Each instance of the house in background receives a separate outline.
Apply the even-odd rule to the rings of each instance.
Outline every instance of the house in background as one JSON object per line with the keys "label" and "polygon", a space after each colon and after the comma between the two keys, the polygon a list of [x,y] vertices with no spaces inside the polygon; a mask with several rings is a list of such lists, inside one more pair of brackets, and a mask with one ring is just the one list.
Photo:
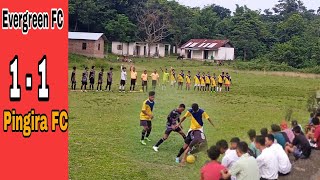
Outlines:
{"label": "house in background", "polygon": [[86,56],[90,57],[103,58],[105,57],[105,41],[108,41],[103,33],[97,33],[77,32],[69,32],[68,34],[69,48],[69,52],[72,53]]}
{"label": "house in background", "polygon": [[217,61],[230,60],[234,60],[234,48],[232,44],[231,44],[229,40],[223,40],[203,39],[192,39],[188,41],[188,42],[181,46],[181,50],[180,55],[184,55],[184,57],[188,59],[209,60]]}
{"label": "house in background", "polygon": [[149,46],[148,45],[146,42],[133,42],[129,43],[123,42],[118,42],[114,41],[113,43],[112,41],[112,53],[117,55],[130,56],[143,57],[147,57],[148,55],[148,49],[150,49],[150,56],[153,57],[162,57],[169,56],[171,51],[171,46],[170,44],[158,43],[153,44]]}

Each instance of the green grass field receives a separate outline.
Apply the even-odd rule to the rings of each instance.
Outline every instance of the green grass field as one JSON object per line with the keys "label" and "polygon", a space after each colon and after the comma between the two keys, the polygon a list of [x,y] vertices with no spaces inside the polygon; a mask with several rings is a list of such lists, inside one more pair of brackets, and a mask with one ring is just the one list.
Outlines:
{"label": "green grass field", "polygon": [[[230,93],[213,94],[195,91],[180,91],[175,88],[168,88],[163,92],[159,87],[156,91],[156,104],[154,110],[153,130],[150,137],[153,141],[144,146],[139,143],[141,128],[139,124],[139,115],[143,101],[147,98],[147,93],[117,93],[120,73],[120,63],[103,60],[87,60],[83,57],[71,55],[69,61],[70,71],[75,64],[78,68],[77,75],[77,88],[80,89],[83,66],[97,65],[97,71],[103,66],[106,70],[111,66],[115,68],[114,76],[113,92],[69,92],[69,113],[70,117],[69,140],[69,175],[71,180],[80,179],[122,179],[177,179],[199,179],[199,171],[201,167],[208,159],[204,153],[200,154],[195,164],[180,167],[174,161],[176,155],[183,144],[183,140],[179,135],[174,133],[160,147],[159,152],[154,152],[152,147],[162,136],[165,129],[166,117],[170,111],[181,103],[185,103],[189,107],[196,101],[209,115],[214,121],[216,128],[211,127],[206,121],[204,127],[209,145],[213,145],[217,141],[221,139],[229,140],[233,137],[237,136],[244,140],[248,140],[246,132],[252,128],[258,131],[264,127],[269,127],[273,123],[280,123],[284,117],[287,109],[292,107],[293,117],[303,124],[308,120],[308,113],[306,109],[307,98],[309,94],[319,88],[320,79],[265,75],[261,73],[241,72],[224,67],[206,66],[202,62],[180,61],[169,59],[148,60],[144,59],[136,60],[135,65],[138,71],[138,77],[140,77],[142,70],[146,69],[150,72],[161,67],[173,67],[178,70],[190,70],[193,76],[196,71],[213,72],[218,74],[222,71],[227,71],[231,74],[233,83]],[[184,124],[184,130],[187,131],[190,121],[186,120]],[[138,80],[138,91],[142,82]]]}

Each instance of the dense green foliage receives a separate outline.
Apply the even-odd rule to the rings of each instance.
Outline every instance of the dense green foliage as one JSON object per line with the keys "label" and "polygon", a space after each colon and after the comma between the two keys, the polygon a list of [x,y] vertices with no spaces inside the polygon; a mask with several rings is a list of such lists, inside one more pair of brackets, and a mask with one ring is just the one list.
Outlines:
{"label": "dense green foliage", "polygon": [[[307,9],[300,0],[281,0],[271,9],[266,9],[262,11],[252,10],[244,6],[238,6],[233,14],[229,9],[214,4],[203,8],[192,8],[181,5],[175,1],[159,0],[119,0],[115,1],[105,0],[69,0],[69,25],[71,31],[77,31],[104,32],[110,41],[114,40],[127,42],[135,40],[145,40],[150,39],[150,34],[144,32],[144,27],[138,19],[159,20],[156,25],[166,25],[158,27],[164,27],[166,34],[157,41],[165,41],[173,44],[179,46],[192,38],[207,38],[230,39],[236,49],[236,57],[241,60],[250,61],[257,58],[265,58],[278,63],[285,63],[295,68],[313,68],[320,64],[320,8],[315,10]],[[149,40],[149,42],[154,42],[154,40]]]}

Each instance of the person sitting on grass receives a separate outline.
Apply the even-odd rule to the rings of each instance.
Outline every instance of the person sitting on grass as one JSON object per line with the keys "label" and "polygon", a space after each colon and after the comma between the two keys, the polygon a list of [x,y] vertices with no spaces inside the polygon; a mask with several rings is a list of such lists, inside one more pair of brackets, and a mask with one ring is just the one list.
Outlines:
{"label": "person sitting on grass", "polygon": [[286,142],[287,142],[285,138],[281,132],[281,130],[280,126],[276,124],[272,124],[271,127],[271,134],[273,134],[275,139],[276,139],[278,144],[280,144],[283,148],[284,150],[285,146]]}
{"label": "person sitting on grass", "polygon": [[251,156],[247,153],[249,148],[248,149],[248,144],[245,142],[240,142],[237,147],[236,151],[239,158],[239,160],[234,163],[232,167],[233,168],[223,170],[221,171],[222,177],[222,179],[230,179],[231,176],[236,176],[236,180],[259,180],[260,178],[259,170],[257,162],[255,158]]}
{"label": "person sitting on grass", "polygon": [[265,137],[268,135],[268,129],[267,128],[263,128],[260,130],[260,134]]}
{"label": "person sitting on grass", "polygon": [[250,129],[247,134],[248,134],[249,137],[251,142],[249,145],[249,149],[251,149],[251,150],[253,154],[252,154],[255,158],[259,156],[260,155],[260,151],[256,148],[255,144],[256,132],[254,129]]}
{"label": "person sitting on grass", "polygon": [[282,176],[288,175],[291,171],[292,165],[290,161],[288,156],[280,144],[276,143],[274,143],[275,139],[273,135],[272,134],[268,134],[265,138],[266,144],[267,147],[271,149],[276,157],[277,157],[279,167],[278,165],[278,167],[279,175]]}
{"label": "person sitting on grass", "polygon": [[278,179],[278,167],[279,167],[277,158],[272,149],[266,147],[265,140],[266,142],[265,137],[261,136],[257,136],[254,141],[256,148],[260,150],[261,152],[260,156],[256,158],[259,169],[259,172],[261,176],[261,180],[269,180]]}
{"label": "person sitting on grass", "polygon": [[291,121],[292,131],[294,127],[299,126],[301,129],[301,133],[304,134],[305,133],[301,125],[297,123],[299,122],[297,120],[293,120]]}
{"label": "person sitting on grass", "polygon": [[[232,138],[230,142],[231,144],[230,143],[230,148],[226,151],[224,157],[222,159],[221,164],[227,168],[229,169],[232,168],[233,165],[239,158],[237,154],[237,152],[236,150],[238,145],[240,141],[241,140],[237,137],[233,137],[235,138]],[[233,180],[237,179],[233,176],[230,178]]]}
{"label": "person sitting on grass", "polygon": [[219,148],[220,154],[225,154],[225,153],[228,149],[228,145],[227,141],[223,139],[224,140],[219,140],[216,144],[217,147]]}
{"label": "person sitting on grass", "polygon": [[286,136],[287,136],[290,143],[292,142],[294,138],[294,134],[292,130],[288,128],[287,122],[285,121],[283,121],[280,125],[282,131],[281,132],[286,134]]}
{"label": "person sitting on grass", "polygon": [[315,133],[315,132],[317,125],[314,125],[314,121],[316,124],[317,122],[319,119],[320,118],[315,117],[312,119],[312,123],[309,125],[307,125],[306,132],[306,136],[311,146],[312,147],[316,149],[318,148],[318,146],[315,140],[314,141]]}
{"label": "person sitting on grass", "polygon": [[312,121],[314,125],[315,130],[314,134],[314,138],[313,140],[316,144],[317,145],[316,148],[318,150],[320,150],[320,128],[319,117],[318,119],[317,117],[312,120]]}
{"label": "person sitting on grass", "polygon": [[311,147],[308,140],[307,139],[301,132],[301,128],[298,126],[297,126],[293,128],[293,131],[295,135],[295,137],[292,143],[293,144],[287,143],[286,146],[285,150],[287,154],[292,153],[296,159],[304,159],[309,158],[309,157],[311,153]]}
{"label": "person sitting on grass", "polygon": [[211,161],[203,166],[201,169],[201,180],[220,180],[221,178],[221,174],[220,172],[226,168],[218,162],[217,159],[219,158],[220,154],[220,152],[219,147],[215,146],[212,146],[207,150],[207,154]]}

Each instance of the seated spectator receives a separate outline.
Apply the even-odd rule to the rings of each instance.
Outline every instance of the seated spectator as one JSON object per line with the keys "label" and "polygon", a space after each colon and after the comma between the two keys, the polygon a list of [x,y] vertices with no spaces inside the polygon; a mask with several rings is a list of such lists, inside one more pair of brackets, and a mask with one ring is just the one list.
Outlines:
{"label": "seated spectator", "polygon": [[291,120],[292,131],[294,127],[299,126],[301,129],[302,134],[304,134],[304,130],[300,124],[298,124],[297,120],[293,120],[292,122]]}
{"label": "seated spectator", "polygon": [[260,180],[273,180],[278,179],[278,167],[279,167],[277,158],[275,154],[272,149],[266,147],[265,142],[265,137],[261,136],[257,136],[255,139],[255,144],[256,148],[260,150],[261,153],[259,157],[256,158],[259,169],[259,172],[261,176]]}
{"label": "seated spectator", "polygon": [[270,134],[265,138],[266,140],[266,146],[272,150],[276,156],[278,161],[278,167],[279,175],[284,176],[284,175],[288,175],[290,173],[292,166],[292,165],[286,153],[282,147],[282,146],[277,143],[274,143],[275,139],[273,135],[271,134]]}
{"label": "seated spectator", "polygon": [[265,137],[268,135],[268,129],[266,128],[262,128],[260,131],[261,135]]}
{"label": "seated spectator", "polygon": [[248,144],[245,142],[240,142],[237,147],[236,151],[239,158],[240,159],[236,162],[234,164],[229,170],[227,169],[221,171],[222,177],[222,179],[228,179],[232,176],[236,176],[236,180],[259,180],[260,178],[259,170],[257,162],[255,158],[251,156],[247,153],[249,148],[248,149]]}
{"label": "seated spectator", "polygon": [[309,125],[313,125],[312,120],[313,119],[315,114],[314,113],[310,113],[309,124]]}
{"label": "seated spectator", "polygon": [[219,140],[216,144],[216,146],[219,150],[221,155],[222,154],[226,154],[225,153],[228,149],[228,144],[226,140]]}
{"label": "seated spectator", "polygon": [[260,151],[256,148],[255,144],[256,132],[254,129],[252,129],[247,132],[249,133],[247,133],[250,139],[251,143],[249,145],[249,150],[250,148],[253,154],[251,155],[255,157],[255,158],[260,155]]}
{"label": "seated spectator", "polygon": [[283,133],[286,133],[286,137],[287,136],[290,143],[292,143],[292,142],[294,138],[294,134],[291,129],[289,129],[286,121],[283,121],[280,125],[281,129]]}
{"label": "seated spectator", "polygon": [[230,148],[226,151],[224,157],[223,156],[221,164],[227,168],[231,168],[234,162],[236,162],[239,158],[236,152],[237,147],[239,142],[240,142],[240,139],[237,137],[233,137],[235,138],[232,138],[230,142],[231,144]]}
{"label": "seated spectator", "polygon": [[320,150],[320,126],[319,119],[317,116],[315,119],[314,117],[312,121],[313,123],[315,128],[314,137],[313,141],[314,141],[317,146],[316,149]]}
{"label": "seated spectator", "polygon": [[220,155],[220,151],[218,147],[217,146],[213,146],[208,149],[207,152],[207,156],[212,160],[201,168],[201,180],[220,180],[221,178],[221,171],[225,169],[225,167],[220,164],[217,160],[218,159]]}
{"label": "seated spectator", "polygon": [[309,143],[309,142],[305,136],[301,134],[301,128],[298,126],[297,126],[293,128],[293,131],[295,135],[295,137],[292,143],[293,144],[290,144],[288,143],[285,149],[287,154],[292,153],[296,159],[305,159],[309,157],[311,153],[311,149],[312,149]]}
{"label": "seated spectator", "polygon": [[274,137],[277,141],[277,143],[281,145],[283,148],[283,149],[285,148],[286,140],[282,133],[281,134],[281,129],[279,125],[275,124],[272,124],[271,127],[271,132],[274,136]]}

